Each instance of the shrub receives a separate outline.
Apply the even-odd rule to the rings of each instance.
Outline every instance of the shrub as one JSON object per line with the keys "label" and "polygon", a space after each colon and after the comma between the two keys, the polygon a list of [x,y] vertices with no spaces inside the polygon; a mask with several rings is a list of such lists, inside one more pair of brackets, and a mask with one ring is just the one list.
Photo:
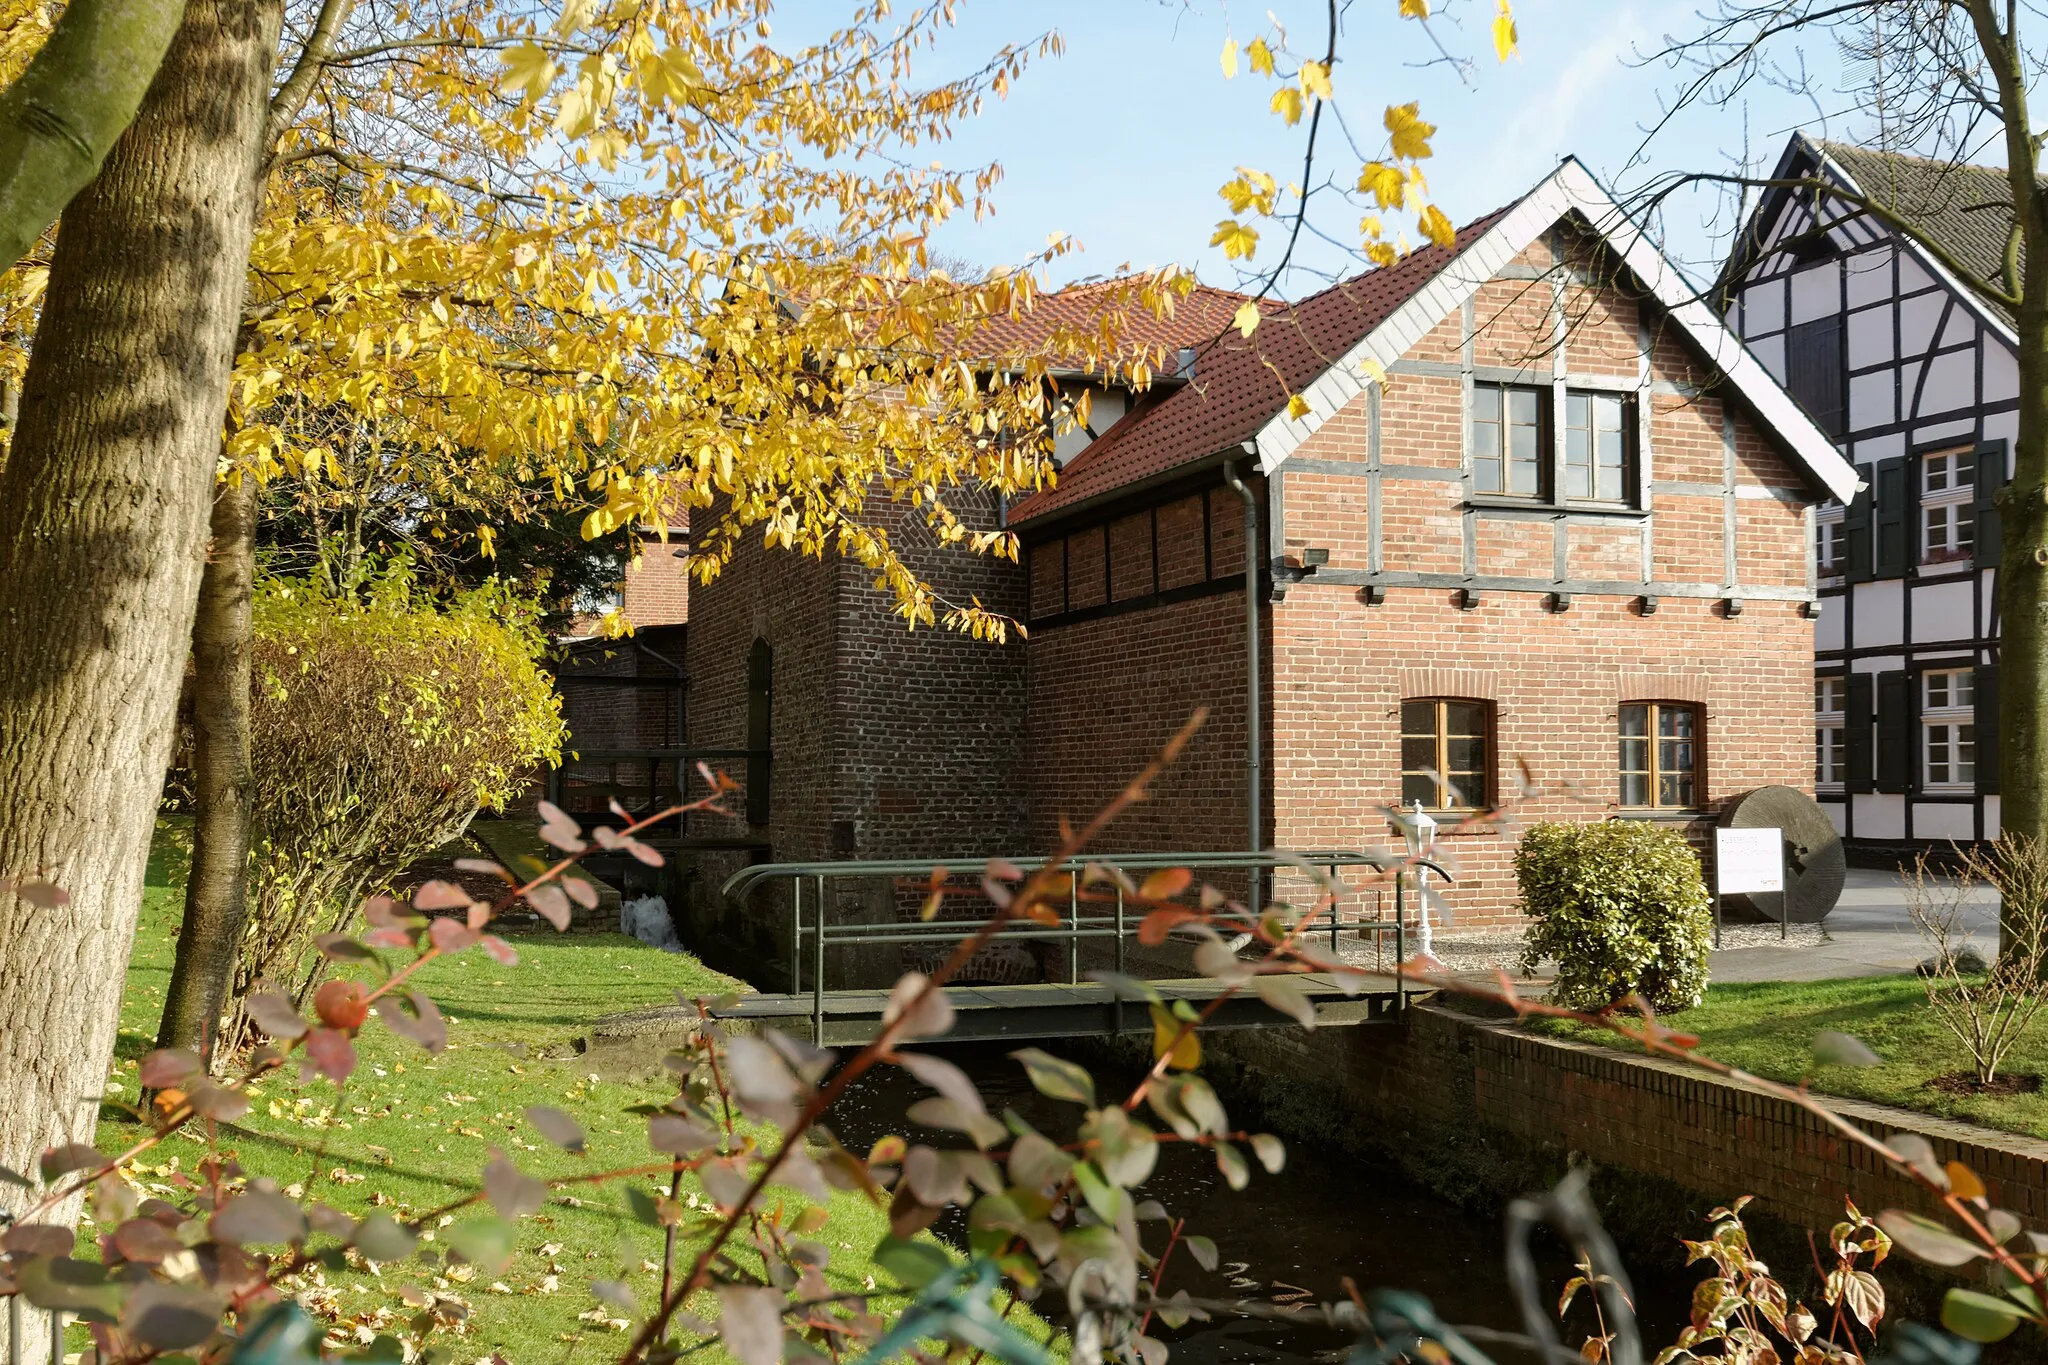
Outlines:
{"label": "shrub", "polygon": [[[233,987],[238,1002],[265,979],[303,999],[317,980],[304,961],[316,933],[343,927],[366,891],[461,833],[480,808],[499,809],[525,785],[534,764],[558,760],[565,734],[551,680],[538,663],[546,644],[529,606],[498,584],[487,584],[438,604],[426,598],[401,560],[351,594],[332,595],[311,578],[264,578],[253,605],[254,675],[251,700],[252,828],[251,906]],[[226,1042],[239,1042],[245,1030],[239,1003]]]}
{"label": "shrub", "polygon": [[1559,964],[1552,998],[1575,1008],[1598,1009],[1636,992],[1661,1010],[1697,1005],[1706,985],[1711,918],[1710,904],[1698,859],[1678,831],[1642,822],[1611,821],[1596,823],[1542,823],[1531,826],[1518,845],[1514,865],[1525,914],[1531,918],[1522,965],[1526,972],[1548,957]]}
{"label": "shrub", "polygon": [[[1914,924],[1934,952],[1920,967],[1931,1013],[1969,1051],[1978,1087],[1991,1087],[2006,1053],[2025,1035],[2048,996],[2040,984],[2048,963],[2048,848],[2025,835],[2009,834],[1988,845],[1959,850],[1957,874],[1949,878],[1933,870],[1924,852],[1907,880],[1909,912]],[[1964,916],[1976,890],[1987,885],[2000,892],[2000,945],[1995,961],[1987,968],[1970,943]]]}

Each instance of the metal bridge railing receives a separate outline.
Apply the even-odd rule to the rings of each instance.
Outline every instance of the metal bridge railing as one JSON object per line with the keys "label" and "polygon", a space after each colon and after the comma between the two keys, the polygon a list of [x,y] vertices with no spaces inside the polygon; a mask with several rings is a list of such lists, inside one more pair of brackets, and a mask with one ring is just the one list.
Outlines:
{"label": "metal bridge railing", "polygon": [[24,1358],[24,1317],[30,1311],[48,1311],[48,1365],[63,1365],[65,1357],[64,1340],[65,1311],[56,1309],[44,1310],[29,1308],[18,1291],[7,1299],[8,1343],[6,1355],[7,1365],[34,1365]]}
{"label": "metal bridge railing", "polygon": [[[829,883],[864,878],[914,879],[922,886],[938,868],[960,875],[978,875],[988,858],[761,863],[739,870],[722,885],[724,896],[740,900],[766,885],[784,881],[790,885],[791,995],[803,994],[805,948],[810,948],[813,1026],[822,1038],[828,948],[835,946],[945,944],[957,942],[967,926],[961,921],[828,924]],[[1406,958],[1406,884],[1414,868],[1428,868],[1448,883],[1455,880],[1440,865],[1424,857],[1396,861],[1372,851],[1275,850],[1255,852],[1181,852],[1101,855],[1071,861],[1077,874],[1089,862],[1135,873],[1182,867],[1194,871],[1242,871],[1256,888],[1258,873],[1288,870],[1311,876],[1321,873],[1337,886],[1345,869],[1362,868],[1393,872],[1394,905],[1392,919],[1360,913],[1348,919],[1335,899],[1309,917],[1303,932],[1328,933],[1333,957],[1344,929],[1372,935],[1377,946],[1393,940],[1397,1008],[1405,1007],[1405,989],[1398,974]],[[1079,876],[1070,880],[1067,919],[1058,928],[1021,920],[1001,927],[995,940],[1067,943],[1068,982],[1079,984],[1082,941],[1112,940],[1115,971],[1125,974],[1127,941],[1143,918],[1128,915],[1123,884],[1112,878],[1113,911],[1082,914]],[[1024,873],[1044,867],[1047,858],[1006,859]],[[805,883],[811,883],[810,918],[806,923]]]}

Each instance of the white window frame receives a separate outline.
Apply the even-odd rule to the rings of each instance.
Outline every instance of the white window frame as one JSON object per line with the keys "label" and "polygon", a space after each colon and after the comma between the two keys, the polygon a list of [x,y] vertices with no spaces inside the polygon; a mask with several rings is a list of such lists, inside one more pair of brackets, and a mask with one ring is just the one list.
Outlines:
{"label": "white window frame", "polygon": [[1965,667],[1926,670],[1919,675],[1920,717],[1919,756],[1923,791],[1965,793],[1975,790],[1975,723],[1974,668]]}
{"label": "white window frame", "polygon": [[1832,675],[1816,679],[1816,789],[1820,791],[1843,791],[1846,783],[1846,715],[1847,675]]}
{"label": "white window frame", "polygon": [[[1974,448],[1966,446],[1922,455],[1918,463],[1920,563],[1927,564],[1950,563],[1968,559],[1974,554]],[[1971,465],[1968,476],[1962,471],[1965,460]]]}
{"label": "white window frame", "polygon": [[1817,577],[1824,579],[1840,579],[1846,575],[1847,543],[1845,529],[1846,506],[1839,502],[1829,502],[1816,510],[1814,555]]}

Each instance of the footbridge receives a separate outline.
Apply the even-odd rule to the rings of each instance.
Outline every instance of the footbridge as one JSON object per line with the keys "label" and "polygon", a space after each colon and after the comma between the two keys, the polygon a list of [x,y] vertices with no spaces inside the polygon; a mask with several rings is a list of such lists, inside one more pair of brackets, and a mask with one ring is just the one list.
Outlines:
{"label": "footbridge", "polygon": [[[1123,872],[1083,891],[1079,876],[1069,879],[1068,903],[1058,925],[1019,920],[1004,925],[958,983],[944,988],[957,1016],[948,1040],[1022,1040],[1111,1035],[1151,1028],[1149,1003],[1182,1001],[1207,1009],[1227,988],[1191,971],[1192,937],[1147,947],[1136,939],[1145,908],[1127,906],[1126,882],[1160,869],[1183,868],[1239,897],[1316,906],[1299,931],[1353,971],[1294,977],[1322,1026],[1358,1025],[1391,1017],[1404,1008],[1409,990],[1399,974],[1424,905],[1417,878],[1453,879],[1435,862],[1355,850],[1099,854],[1085,862]],[[819,1046],[861,1046],[879,1034],[890,983],[909,967],[931,968],[983,922],[983,916],[918,919],[918,906],[936,885],[954,900],[977,898],[987,859],[759,863],[737,872],[721,888],[734,901],[786,900],[790,990],[746,995],[717,1014],[808,1033]],[[1219,1004],[1204,1028],[1235,1028],[1293,1024],[1246,989]],[[1025,873],[1043,868],[1044,859],[1007,859]],[[1002,981],[1022,965],[1034,979]]]}

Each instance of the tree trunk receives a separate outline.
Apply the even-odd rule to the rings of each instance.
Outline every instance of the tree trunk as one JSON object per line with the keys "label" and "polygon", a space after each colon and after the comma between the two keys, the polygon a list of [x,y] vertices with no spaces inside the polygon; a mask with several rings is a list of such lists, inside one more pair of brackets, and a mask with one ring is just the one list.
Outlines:
{"label": "tree trunk", "polygon": [[77,193],[90,182],[136,110],[178,24],[183,7],[179,0],[72,0],[64,8],[45,43],[23,73],[0,94],[0,269],[17,263]]}
{"label": "tree trunk", "polygon": [[[2048,675],[2048,287],[2029,287],[2018,314],[2020,398],[2013,478],[1999,499],[2003,545],[1998,577],[2000,689],[1999,703],[2000,831],[2048,841]],[[2001,917],[2000,951],[2008,951],[2024,928]],[[2029,260],[2029,274],[2045,269]]]}
{"label": "tree trunk", "polygon": [[249,838],[251,624],[256,496],[254,476],[246,475],[220,487],[213,508],[210,547],[200,585],[192,642],[196,676],[193,709],[193,850],[183,919],[157,1041],[158,1047],[190,1047],[211,1058],[247,913]]}
{"label": "tree trunk", "polygon": [[[0,861],[0,875],[47,877],[69,892],[69,904],[43,910],[10,893],[0,896],[0,1164],[28,1170],[52,1141],[91,1141],[108,1066],[201,570],[254,215],[255,169],[281,20],[281,0],[191,0],[134,122],[62,219],[11,453],[0,476]],[[18,1208],[34,1194],[0,1184],[0,1207]]]}

